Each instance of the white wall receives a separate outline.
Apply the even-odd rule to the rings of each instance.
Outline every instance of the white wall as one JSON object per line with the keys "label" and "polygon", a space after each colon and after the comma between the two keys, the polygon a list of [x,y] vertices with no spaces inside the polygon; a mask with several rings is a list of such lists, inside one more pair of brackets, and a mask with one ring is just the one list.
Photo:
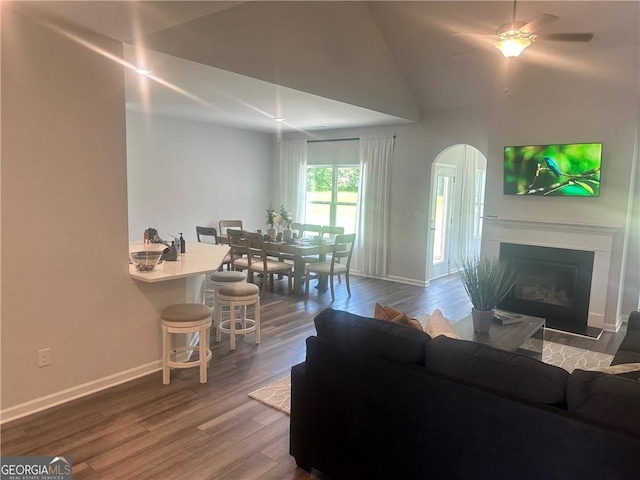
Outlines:
{"label": "white wall", "polygon": [[[130,146],[134,176],[150,165],[155,173],[150,187],[131,185],[132,204],[136,205],[131,230],[132,240],[141,240],[143,228],[156,224],[162,234],[184,229],[187,239],[195,241],[195,223],[215,225],[220,217],[237,216],[246,221],[249,228],[264,228],[264,211],[271,195],[272,136],[162,118],[126,117],[123,67],[64,36],[11,11],[3,2],[1,39],[2,151],[2,221],[1,388],[0,406],[3,421],[157,370],[161,356],[158,315],[140,286],[131,280],[128,273],[127,127],[131,127]],[[122,44],[84,32],[71,32],[118,57],[122,55]],[[51,348],[52,366],[37,368],[38,349]]]}
{"label": "white wall", "polygon": [[[638,111],[640,77],[639,48],[634,46],[595,52],[584,58],[575,58],[575,65],[583,65],[579,70],[521,62],[513,72],[510,98],[504,92],[505,72],[496,72],[492,96],[485,108],[423,112],[423,119],[419,124],[370,129],[353,129],[325,132],[314,132],[314,138],[328,139],[350,137],[374,133],[396,134],[394,161],[391,171],[391,210],[388,270],[390,278],[420,284],[425,282],[426,274],[427,229],[429,216],[428,195],[430,184],[431,163],[443,149],[457,143],[467,143],[479,149],[487,158],[487,176],[485,214],[502,217],[600,224],[621,226],[614,242],[606,312],[608,325],[614,325],[620,312],[619,287],[624,277],[623,256],[625,238],[629,239],[627,258],[637,260],[639,248],[637,234],[626,236],[630,192],[632,185],[632,164],[638,157],[634,151],[639,124]],[[587,142],[602,141],[604,145],[601,197],[597,198],[532,198],[504,196],[502,192],[503,162],[503,147],[508,145]],[[638,292],[637,276],[629,274],[625,277],[633,283],[624,285],[625,291]],[[301,133],[287,135],[286,139],[305,138]],[[402,265],[402,256],[409,256],[409,265]],[[405,220],[406,213],[410,213],[410,220]]]}
{"label": "white wall", "polygon": [[271,187],[272,155],[272,135],[224,127],[198,122],[127,111],[127,154],[129,214],[129,237],[131,241],[141,241],[145,228],[154,227],[163,239],[168,240],[182,231],[188,244],[196,240],[195,225],[218,227],[219,219],[243,219],[245,228],[252,230],[265,227],[265,210],[275,195]]}
{"label": "white wall", "polygon": [[[492,98],[487,174],[486,214],[504,218],[614,226],[619,227],[614,237],[605,314],[605,326],[617,325],[621,310],[619,292],[624,274],[623,261],[626,243],[630,240],[628,217],[633,186],[633,165],[637,160],[635,149],[639,125],[638,104],[640,97],[640,51],[637,45],[593,52],[587,55],[573,57],[574,63],[563,69],[540,66],[529,63],[519,65],[511,80],[512,96],[507,98],[500,84],[496,82]],[[518,145],[581,142],[603,142],[603,159],[601,175],[601,196],[597,198],[504,196],[502,192],[503,174],[503,148],[507,145]],[[638,244],[629,246],[631,258],[637,258]]]}
{"label": "white wall", "polygon": [[[430,214],[429,197],[432,163],[440,153],[448,147],[458,144],[470,144],[486,155],[488,132],[488,111],[486,107],[476,107],[468,109],[456,109],[428,112],[421,123],[386,127],[353,129],[326,131],[313,131],[313,139],[351,138],[371,134],[395,134],[394,160],[391,169],[391,208],[388,260],[387,270],[389,278],[412,284],[425,285],[427,276],[427,240]],[[292,133],[285,135],[285,139],[307,138],[303,134]],[[408,256],[408,265],[403,265],[401,259]],[[405,219],[408,212],[409,220]]]}
{"label": "white wall", "polygon": [[[68,38],[15,13],[3,1],[2,8],[1,94],[2,98],[2,274],[1,406],[2,410],[145,365],[160,358],[158,322],[137,322],[144,301],[129,279],[127,260],[127,212],[124,88],[122,67]],[[122,45],[102,37],[80,33],[85,39],[116,56],[121,56]],[[50,347],[52,366],[37,367],[38,349]]]}

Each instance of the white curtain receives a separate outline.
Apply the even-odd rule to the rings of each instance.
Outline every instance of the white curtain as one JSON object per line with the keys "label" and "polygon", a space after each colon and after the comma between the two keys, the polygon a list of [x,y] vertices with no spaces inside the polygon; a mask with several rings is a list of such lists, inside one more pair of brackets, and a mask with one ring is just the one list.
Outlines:
{"label": "white curtain", "polygon": [[394,141],[394,136],[369,136],[360,138],[360,162],[361,168],[360,193],[356,229],[356,247],[354,253],[354,269],[367,276],[382,277],[386,275],[386,268],[390,187],[389,177],[390,165],[393,157]]}
{"label": "white curtain", "polygon": [[274,206],[277,210],[281,203],[291,213],[295,222],[304,223],[305,207],[305,190],[306,174],[308,151],[308,145],[306,140],[296,140],[292,141],[280,141],[279,169],[280,193],[280,204]]}
{"label": "white curtain", "polygon": [[461,190],[459,216],[459,226],[458,249],[456,260],[458,262],[474,253],[474,231],[475,211],[476,189],[476,179],[479,162],[481,154],[478,150],[468,145],[464,145],[464,155],[461,175],[458,175],[461,185],[458,186]]}

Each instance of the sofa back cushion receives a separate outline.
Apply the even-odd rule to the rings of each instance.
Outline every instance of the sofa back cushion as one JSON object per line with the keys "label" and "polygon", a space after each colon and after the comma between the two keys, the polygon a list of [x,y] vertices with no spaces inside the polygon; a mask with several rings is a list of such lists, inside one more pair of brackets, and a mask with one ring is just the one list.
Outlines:
{"label": "sofa back cushion", "polygon": [[474,342],[438,336],[425,345],[425,363],[427,369],[467,383],[507,393],[529,401],[564,407],[566,403],[566,384],[569,374],[564,370],[521,354],[505,351]]}
{"label": "sofa back cushion", "polygon": [[317,316],[314,321],[318,338],[344,347],[352,351],[402,363],[406,362],[418,365],[424,365],[424,346],[431,338],[425,333],[416,329],[395,323],[363,317],[346,312],[327,308]]}
{"label": "sofa back cushion", "polygon": [[567,386],[567,404],[570,411],[575,412],[610,426],[620,428],[640,436],[640,381],[600,372],[574,370],[570,376]]}

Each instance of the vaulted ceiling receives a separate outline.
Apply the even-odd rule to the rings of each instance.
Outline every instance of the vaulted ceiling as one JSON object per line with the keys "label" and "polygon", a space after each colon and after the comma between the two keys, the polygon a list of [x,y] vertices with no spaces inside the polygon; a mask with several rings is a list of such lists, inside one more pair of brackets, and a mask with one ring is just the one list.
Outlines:
{"label": "vaulted ceiling", "polygon": [[[521,72],[527,68],[566,69],[591,52],[638,44],[640,36],[640,1],[599,1],[517,2],[517,19],[527,21],[544,13],[559,16],[544,32],[594,32],[591,42],[536,42],[518,59],[506,61],[493,46],[490,38],[459,33],[494,34],[499,24],[512,20],[512,1],[485,1],[259,2],[166,1],[136,2],[25,2],[19,6],[25,13],[43,15],[68,24],[74,24],[126,43],[125,56],[130,62],[153,69],[152,78],[142,80],[132,72],[127,72],[127,100],[129,108],[264,131],[350,127],[418,121],[428,111],[488,103],[493,81],[502,81],[507,61]],[[144,98],[138,86],[141,81],[148,82]],[[286,119],[276,125],[274,117]]]}

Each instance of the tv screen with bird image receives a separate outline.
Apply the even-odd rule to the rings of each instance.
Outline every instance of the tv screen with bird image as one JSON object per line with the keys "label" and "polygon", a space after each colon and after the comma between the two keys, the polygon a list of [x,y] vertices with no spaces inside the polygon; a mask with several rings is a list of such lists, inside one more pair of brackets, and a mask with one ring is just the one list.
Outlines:
{"label": "tv screen with bird image", "polygon": [[508,146],[504,148],[504,195],[565,196],[594,197],[600,196],[600,186],[602,151],[602,143],[577,143],[575,144],[560,144],[517,146]]}

